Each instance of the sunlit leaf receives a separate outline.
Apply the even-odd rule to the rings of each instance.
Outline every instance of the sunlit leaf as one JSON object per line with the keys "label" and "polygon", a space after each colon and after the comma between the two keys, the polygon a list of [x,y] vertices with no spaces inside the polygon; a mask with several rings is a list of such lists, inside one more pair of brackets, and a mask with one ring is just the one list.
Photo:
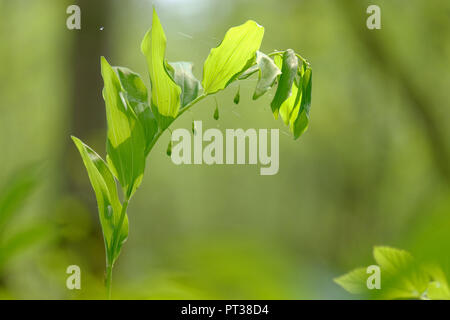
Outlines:
{"label": "sunlit leaf", "polygon": [[189,62],[170,62],[168,68],[168,70],[171,75],[173,79],[181,89],[181,108],[185,107],[188,104],[196,98],[197,98],[200,93],[201,89],[201,85],[199,80],[195,78],[192,71],[193,69],[193,64]]}
{"label": "sunlit leaf", "polygon": [[257,84],[255,91],[253,95],[253,100],[257,99],[263,95],[272,87],[275,82],[277,78],[281,73],[281,71],[270,57],[263,53],[258,50],[256,61],[259,71],[259,76]]}
{"label": "sunlit leaf", "polygon": [[204,64],[202,85],[206,94],[210,94],[223,89],[252,65],[256,56],[256,52],[260,47],[264,32],[264,28],[251,20],[239,26],[231,28],[228,30],[221,44],[216,48],[212,49]]}
{"label": "sunlit leaf", "polygon": [[271,106],[273,113],[276,119],[279,113],[279,110],[283,102],[291,96],[292,92],[292,88],[294,81],[296,75],[298,71],[298,60],[293,50],[289,49],[284,52],[282,62],[281,74],[275,95],[272,101]]}
{"label": "sunlit leaf", "polygon": [[450,300],[450,288],[445,274],[439,266],[433,265],[435,266],[428,266],[427,271],[430,276],[434,281],[430,282],[426,291],[426,295],[428,299],[437,300]]}
{"label": "sunlit leaf", "polygon": [[367,271],[366,273],[366,268],[358,268],[353,270],[346,274],[334,279],[334,281],[346,290],[351,293],[356,294],[360,294],[367,293],[368,289],[366,283],[368,276]]}
{"label": "sunlit leaf", "polygon": [[390,292],[385,292],[385,295],[390,298],[417,298],[422,296],[428,286],[429,278],[423,269],[419,266],[411,255],[406,251],[388,247],[374,247],[374,257],[381,270],[384,279],[387,284],[387,290]]}
{"label": "sunlit leaf", "polygon": [[146,34],[141,45],[141,50],[146,57],[149,71],[151,86],[151,104],[152,110],[157,119],[159,127],[163,130],[174,120],[177,115],[181,105],[180,101],[181,97],[181,89],[168,73],[165,60],[166,38],[158,16],[154,9],[153,14],[152,27]]}
{"label": "sunlit leaf", "polygon": [[[117,192],[116,183],[112,174],[107,165],[98,154],[80,140],[78,138],[71,136],[74,142],[79,151],[85,166],[92,186],[96,196],[100,220],[104,237],[106,251],[109,255],[110,252],[114,230],[119,223],[122,206],[120,203]],[[122,244],[126,241],[128,234],[128,219],[126,215],[123,224],[119,234],[119,251]]]}
{"label": "sunlit leaf", "polygon": [[309,124],[309,114],[311,105],[312,85],[312,69],[308,66],[304,71],[301,80],[301,85],[302,89],[300,106],[298,112],[294,111],[291,117],[291,125],[294,135],[295,140],[302,135],[307,129]]}
{"label": "sunlit leaf", "polygon": [[103,56],[102,58],[102,75],[104,82],[104,88],[103,92],[106,108],[106,115],[108,128],[107,137],[107,151],[117,177],[127,197],[131,196],[139,185],[142,179],[145,165],[145,150],[146,146],[145,135],[143,128],[132,108],[127,102],[125,97],[125,93],[122,89],[121,84],[116,74]]}
{"label": "sunlit leaf", "polygon": [[158,127],[156,119],[149,106],[147,89],[144,83],[138,74],[127,68],[121,67],[116,67],[115,69],[119,77],[120,82],[125,92],[125,98],[131,106],[142,126],[144,131],[146,144],[145,151],[146,156],[150,150],[149,149],[155,136],[158,131]]}

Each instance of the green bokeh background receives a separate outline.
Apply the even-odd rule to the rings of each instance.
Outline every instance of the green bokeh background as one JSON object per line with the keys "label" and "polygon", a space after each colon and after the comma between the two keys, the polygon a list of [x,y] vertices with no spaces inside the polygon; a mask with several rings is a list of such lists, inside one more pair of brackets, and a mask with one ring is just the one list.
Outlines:
{"label": "green bokeh background", "polygon": [[[450,96],[450,2],[446,0],[375,1],[287,0],[149,0],[111,1],[0,0],[0,181],[4,192],[16,175],[29,176],[29,165],[38,166],[36,186],[0,233],[0,299],[59,299],[104,298],[103,278],[105,258],[94,194],[81,160],[69,137],[73,133],[104,156],[105,129],[104,106],[101,96],[100,54],[113,64],[128,67],[147,78],[145,60],[140,51],[140,41],[151,24],[152,5],[156,6],[168,40],[167,57],[169,61],[194,61],[194,73],[201,79],[202,65],[212,47],[217,46],[228,28],[252,19],[266,28],[261,51],[292,48],[312,62],[314,77],[310,129],[295,142],[280,120],[275,122],[269,108],[273,92],[254,102],[251,98],[256,79],[241,82],[241,102],[237,107],[232,101],[238,85],[234,84],[219,94],[220,121],[214,121],[215,99],[207,98],[171,126],[191,129],[192,120],[203,120],[203,128],[280,128],[280,170],[276,176],[260,176],[258,166],[216,166],[174,165],[164,153],[170,136],[166,133],[148,158],[144,180],[129,207],[130,233],[115,270],[113,297],[129,299],[340,299],[355,298],[333,283],[333,278],[353,268],[370,264],[373,245],[388,245],[405,249],[418,257],[448,266],[450,249]],[[45,228],[2,265],[1,244],[20,231],[41,224]],[[71,291],[65,287],[67,265],[78,264],[82,271],[82,289]],[[66,7],[71,4],[81,5],[82,30],[66,29]],[[382,30],[369,31],[366,26],[368,4],[381,6]]]}

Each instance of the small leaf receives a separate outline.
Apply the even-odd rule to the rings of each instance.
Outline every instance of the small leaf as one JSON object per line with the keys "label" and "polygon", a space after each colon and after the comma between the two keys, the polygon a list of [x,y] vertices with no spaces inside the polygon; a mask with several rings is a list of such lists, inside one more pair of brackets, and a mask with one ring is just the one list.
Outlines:
{"label": "small leaf", "polygon": [[171,75],[173,79],[178,85],[181,89],[181,108],[185,107],[185,106],[198,97],[201,89],[201,85],[199,80],[195,78],[192,71],[193,69],[193,64],[189,62],[170,62],[168,68],[168,70]]}
{"label": "small leaf", "polygon": [[206,94],[211,94],[223,89],[231,82],[238,77],[254,63],[256,51],[259,49],[264,33],[264,28],[251,20],[239,26],[231,28],[228,30],[221,44],[216,48],[212,49],[204,64],[202,85]]}
{"label": "small leaf", "polygon": [[116,74],[103,56],[101,62],[102,69],[101,69],[104,82],[104,88],[103,93],[106,107],[107,127],[107,150],[110,162],[113,164],[114,170],[126,196],[130,198],[141,182],[145,166],[145,153],[146,144],[144,131],[141,124],[131,106],[129,106],[125,97],[126,93],[122,89],[121,84]]}
{"label": "small leaf", "polygon": [[342,287],[349,292],[353,294],[360,294],[367,293],[368,289],[366,283],[368,276],[367,271],[366,273],[366,268],[358,268],[353,270],[346,274],[334,279],[334,281]]}
{"label": "small leaf", "polygon": [[234,101],[235,104],[239,104],[240,98],[240,86],[239,86],[236,94],[233,101]]}
{"label": "small leaf", "polygon": [[281,73],[281,71],[270,57],[259,51],[258,50],[256,61],[259,71],[259,76],[257,84],[255,91],[253,95],[253,100],[257,99],[263,95],[272,87],[275,82],[277,78]]}
{"label": "small leaf", "polygon": [[192,132],[194,136],[196,134],[195,125],[194,121],[192,121]]}
{"label": "small leaf", "polygon": [[217,100],[216,101],[216,106],[215,111],[213,117],[216,121],[217,120],[219,119],[219,112]]}
{"label": "small leaf", "polygon": [[[97,153],[90,148],[77,138],[72,136],[74,142],[79,151],[85,166],[92,186],[96,196],[100,220],[105,243],[105,247],[110,264],[115,259],[110,254],[110,248],[115,227],[118,225],[122,208],[118,197],[116,185],[113,175],[106,164]],[[119,247],[117,252],[119,252],[121,246],[126,240],[128,236],[128,219],[126,215],[119,234]]]}
{"label": "small leaf", "polygon": [[281,74],[277,89],[274,97],[271,104],[272,111],[276,119],[278,117],[279,109],[283,102],[290,97],[292,92],[292,88],[297,71],[298,67],[298,60],[293,49],[289,49],[284,52],[283,56]]}
{"label": "small leaf", "polygon": [[172,141],[170,140],[168,144],[168,146],[166,152],[167,156],[168,156],[170,157],[172,153]]}
{"label": "small leaf", "polygon": [[126,99],[133,109],[144,130],[146,143],[145,152],[146,156],[150,150],[153,139],[158,131],[158,127],[156,119],[149,106],[147,88],[138,74],[127,68],[121,67],[114,67],[119,77],[120,82],[125,93],[125,97]]}
{"label": "small leaf", "polygon": [[146,34],[141,45],[141,50],[146,57],[149,70],[150,80],[152,89],[151,104],[152,111],[155,115],[161,130],[165,130],[176,117],[180,108],[181,89],[172,78],[168,72],[165,61],[166,39],[162,26],[155,10],[153,10],[152,28]]}

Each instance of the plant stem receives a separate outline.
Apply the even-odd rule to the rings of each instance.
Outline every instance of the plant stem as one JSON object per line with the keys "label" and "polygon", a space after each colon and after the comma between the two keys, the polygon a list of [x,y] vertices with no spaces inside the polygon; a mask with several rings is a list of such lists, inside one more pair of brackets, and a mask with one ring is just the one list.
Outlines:
{"label": "plant stem", "polygon": [[107,298],[111,300],[112,286],[112,274],[115,261],[116,257],[116,253],[117,247],[119,243],[119,239],[120,231],[122,227],[126,214],[127,209],[129,201],[129,198],[126,198],[122,206],[121,214],[120,216],[118,225],[115,227],[113,235],[108,259],[107,258],[106,275],[106,280]]}
{"label": "plant stem", "polygon": [[112,275],[113,267],[112,263],[108,263],[106,267],[106,283],[107,299],[110,300],[111,300],[112,290]]}

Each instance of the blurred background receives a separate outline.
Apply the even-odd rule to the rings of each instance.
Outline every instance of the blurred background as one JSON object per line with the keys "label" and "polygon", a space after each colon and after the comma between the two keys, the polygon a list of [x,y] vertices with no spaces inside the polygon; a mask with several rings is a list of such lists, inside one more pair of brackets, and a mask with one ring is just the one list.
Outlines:
{"label": "blurred background", "polygon": [[[356,299],[334,283],[332,279],[356,267],[372,264],[373,245],[388,245],[404,249],[423,259],[437,261],[449,271],[450,261],[450,105],[450,2],[446,0],[427,1],[299,0],[122,0],[69,1],[41,0],[0,0],[0,299],[61,299],[104,298],[104,249],[94,194],[80,157],[69,135],[79,137],[104,157],[105,153],[105,112],[101,95],[100,56],[104,55],[112,65],[126,66],[141,74],[149,85],[145,60],[139,49],[141,40],[151,24],[152,5],[156,6],[168,40],[166,57],[170,61],[193,61],[198,79],[209,50],[218,45],[228,28],[252,19],[265,27],[262,52],[292,48],[312,62],[314,77],[310,129],[296,142],[281,121],[274,120],[269,108],[273,92],[254,102],[251,98],[256,80],[241,82],[241,103],[236,106],[232,101],[238,85],[233,85],[218,95],[220,121],[214,121],[215,99],[207,98],[171,126],[191,129],[192,120],[203,120],[203,128],[280,128],[280,170],[276,176],[260,176],[258,166],[175,166],[165,152],[170,136],[166,132],[147,160],[144,181],[129,207],[130,233],[114,271],[113,297],[129,299]],[[66,289],[66,267],[73,264],[81,266],[81,290]],[[368,4],[380,5],[382,30],[367,30],[366,26]],[[66,29],[67,7],[72,4],[81,6],[81,30]]]}

